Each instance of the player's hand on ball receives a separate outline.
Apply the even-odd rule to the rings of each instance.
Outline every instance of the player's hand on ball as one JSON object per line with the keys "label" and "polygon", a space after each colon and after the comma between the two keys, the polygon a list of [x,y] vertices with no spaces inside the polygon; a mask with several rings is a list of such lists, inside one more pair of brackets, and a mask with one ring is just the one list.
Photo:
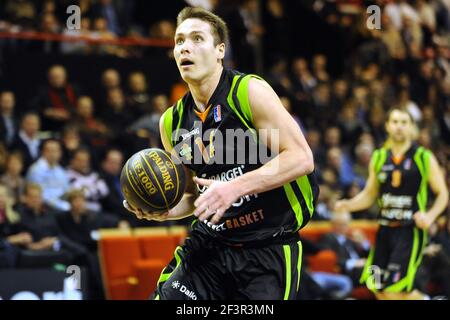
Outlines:
{"label": "player's hand on ball", "polygon": [[212,224],[217,224],[223,216],[225,212],[239,197],[238,191],[228,182],[217,181],[213,180],[194,177],[194,182],[201,186],[207,186],[208,188],[203,194],[198,197],[194,203],[195,207],[194,214],[201,221],[209,219]]}
{"label": "player's hand on ball", "polygon": [[338,213],[349,212],[348,206],[347,204],[347,200],[345,199],[340,200],[336,201],[334,208],[334,211]]}
{"label": "player's hand on ball", "polygon": [[150,221],[154,220],[155,221],[166,221],[169,215],[169,212],[144,212],[142,209],[138,208],[134,208],[129,204],[127,200],[123,200],[123,205],[126,209],[134,214],[137,218],[141,220],[144,219]]}
{"label": "player's hand on ball", "polygon": [[413,216],[413,218],[417,227],[424,230],[428,230],[433,223],[433,222],[430,217],[430,216],[425,213],[418,211]]}

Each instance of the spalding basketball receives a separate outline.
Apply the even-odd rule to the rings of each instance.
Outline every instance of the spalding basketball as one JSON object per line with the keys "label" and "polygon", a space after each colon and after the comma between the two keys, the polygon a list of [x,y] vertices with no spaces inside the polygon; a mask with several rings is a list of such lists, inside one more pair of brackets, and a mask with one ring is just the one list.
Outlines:
{"label": "spalding basketball", "polygon": [[186,184],[184,171],[181,164],[175,164],[171,158],[170,154],[163,150],[156,148],[149,148],[138,152],[128,159],[123,168],[121,173],[120,180],[121,187],[124,197],[133,208],[139,208],[146,212],[165,211],[175,206],[182,198]]}

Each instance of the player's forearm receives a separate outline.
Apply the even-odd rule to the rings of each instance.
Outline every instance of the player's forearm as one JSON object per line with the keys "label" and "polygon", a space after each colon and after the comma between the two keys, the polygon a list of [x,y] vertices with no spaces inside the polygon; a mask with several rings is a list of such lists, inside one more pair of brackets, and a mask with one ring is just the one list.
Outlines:
{"label": "player's forearm", "polygon": [[428,210],[427,215],[429,215],[433,221],[435,221],[443,211],[444,211],[448,204],[449,200],[448,190],[446,189],[444,190],[440,190],[438,194],[437,195],[432,207]]}
{"label": "player's forearm", "polygon": [[182,199],[174,208],[170,209],[169,214],[167,218],[167,220],[177,220],[185,218],[191,215],[192,215],[193,212],[195,208],[194,203],[195,197],[193,194],[189,193],[185,193]]}
{"label": "player's forearm", "polygon": [[346,200],[346,208],[351,212],[360,211],[368,209],[372,206],[376,199],[376,197],[366,190],[364,190],[354,197],[350,199]]}
{"label": "player's forearm", "polygon": [[311,173],[314,169],[314,165],[312,155],[306,152],[304,153],[295,152],[286,150],[282,152],[276,157],[259,168],[249,172],[231,181],[238,191],[240,196],[265,192],[281,186],[300,177]]}

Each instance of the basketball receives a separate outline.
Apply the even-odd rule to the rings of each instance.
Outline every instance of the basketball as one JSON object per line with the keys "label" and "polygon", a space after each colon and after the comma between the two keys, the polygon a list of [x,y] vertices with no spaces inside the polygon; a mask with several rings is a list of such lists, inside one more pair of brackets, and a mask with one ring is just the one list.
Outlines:
{"label": "basketball", "polygon": [[120,179],[121,189],[125,198],[133,208],[139,208],[146,212],[165,211],[176,206],[183,196],[186,182],[183,168],[181,164],[175,164],[171,158],[170,154],[161,149],[155,148],[150,148],[139,151],[129,158],[122,169]]}

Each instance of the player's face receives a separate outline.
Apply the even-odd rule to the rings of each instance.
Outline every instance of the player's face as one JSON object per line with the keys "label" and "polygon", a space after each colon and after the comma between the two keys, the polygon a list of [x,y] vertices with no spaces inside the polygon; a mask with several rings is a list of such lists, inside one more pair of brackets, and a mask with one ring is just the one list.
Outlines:
{"label": "player's face", "polygon": [[220,65],[224,55],[224,44],[215,45],[213,36],[210,24],[199,19],[191,18],[182,22],[178,27],[176,31],[175,38],[174,56],[179,70],[182,77],[186,82],[197,82],[204,79]]}
{"label": "player's face", "polygon": [[386,129],[389,136],[394,142],[403,142],[411,138],[413,133],[413,124],[408,114],[404,112],[398,110],[394,110],[391,114],[386,124]]}

